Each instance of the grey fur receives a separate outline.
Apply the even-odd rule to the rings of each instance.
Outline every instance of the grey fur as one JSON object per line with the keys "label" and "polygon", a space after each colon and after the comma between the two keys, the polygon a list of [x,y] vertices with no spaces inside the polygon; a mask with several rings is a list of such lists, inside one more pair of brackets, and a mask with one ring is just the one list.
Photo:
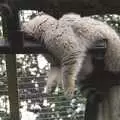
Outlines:
{"label": "grey fur", "polygon": [[[87,17],[79,17],[81,16],[76,14],[72,13],[71,14],[67,14],[63,16],[58,20],[46,14],[42,14],[41,16],[38,16],[31,20],[27,23],[24,24],[22,28],[24,32],[28,34],[28,35],[32,35],[35,39],[40,40],[39,38],[42,38],[47,48],[60,62],[60,66],[61,78],[63,80],[64,90],[65,88],[65,93],[68,97],[72,97],[75,89],[75,81],[77,78],[78,73],[83,70],[87,72],[84,74],[87,74],[91,72],[93,68],[91,67],[89,71],[87,71],[83,68],[83,63],[85,59],[86,53],[93,45],[97,40],[107,39],[107,50],[105,56],[105,65],[106,63],[105,69],[107,69],[113,72],[117,72],[120,71],[120,41],[119,37],[115,31],[110,27],[106,24],[97,20]],[[48,83],[52,83],[50,82],[48,77]],[[48,85],[47,83],[48,87],[49,89],[49,84]]]}

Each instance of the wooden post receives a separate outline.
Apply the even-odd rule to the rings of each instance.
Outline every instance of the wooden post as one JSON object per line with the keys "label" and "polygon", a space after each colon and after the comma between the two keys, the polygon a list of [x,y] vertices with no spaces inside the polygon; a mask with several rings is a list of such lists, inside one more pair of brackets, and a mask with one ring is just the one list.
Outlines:
{"label": "wooden post", "polygon": [[6,57],[6,67],[7,71],[8,85],[8,92],[10,104],[10,119],[13,120],[19,120],[19,110],[18,95],[18,88],[17,84],[16,71],[16,55],[14,54],[7,54]]}
{"label": "wooden post", "polygon": [[111,88],[109,92],[106,96],[104,100],[105,101],[102,101],[99,105],[99,110],[97,118],[97,120],[120,120],[120,86],[115,86]]}

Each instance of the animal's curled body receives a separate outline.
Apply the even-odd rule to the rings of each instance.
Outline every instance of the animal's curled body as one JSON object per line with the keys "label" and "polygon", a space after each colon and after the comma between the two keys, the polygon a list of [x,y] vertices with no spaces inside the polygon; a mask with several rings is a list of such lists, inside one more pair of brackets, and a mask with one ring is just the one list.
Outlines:
{"label": "animal's curled body", "polygon": [[[92,70],[93,69],[91,65],[89,66],[91,67],[89,71],[86,71],[87,69],[88,68],[84,68],[83,64],[86,57],[87,53],[87,52],[93,45],[97,40],[101,40],[103,39],[107,40],[107,49],[105,55],[105,69],[110,70],[108,71],[116,72],[120,71],[120,41],[119,37],[115,31],[110,27],[106,24],[97,20],[87,17],[80,17],[79,15],[75,14],[67,14],[63,16],[58,20],[57,20],[51,16],[47,15],[48,14],[44,14],[36,17],[31,20],[27,23],[23,24],[22,29],[24,32],[38,40],[43,40],[46,47],[58,60],[60,64],[59,69],[59,76],[63,81],[64,88],[65,90],[65,94],[70,97],[73,96],[74,91],[75,87],[75,81],[77,78],[79,72],[83,70],[87,73],[85,75],[89,74]],[[49,75],[48,77],[48,83],[49,83],[54,82],[51,80],[51,82],[49,80]],[[52,85],[47,84],[48,89]],[[57,74],[57,72],[54,73]]]}

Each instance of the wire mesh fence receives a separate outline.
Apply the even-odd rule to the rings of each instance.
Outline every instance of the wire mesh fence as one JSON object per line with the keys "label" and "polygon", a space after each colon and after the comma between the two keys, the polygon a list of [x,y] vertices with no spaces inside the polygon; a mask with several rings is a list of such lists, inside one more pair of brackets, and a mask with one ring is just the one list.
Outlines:
{"label": "wire mesh fence", "polygon": [[[52,93],[48,94],[46,94],[46,82],[48,78],[47,76],[48,68],[49,64],[45,65],[46,66],[41,69],[38,69],[37,67],[36,73],[37,74],[33,75],[29,74],[29,69],[27,72],[27,70],[29,67],[28,63],[29,64],[32,63],[33,67],[35,67],[35,69],[38,65],[38,61],[34,61],[37,56],[35,58],[32,54],[30,55],[25,55],[20,61],[20,57],[17,57],[17,77],[18,85],[19,99],[18,97],[19,102],[20,120],[83,120],[84,116],[85,103],[85,99],[79,94],[79,90],[78,92],[73,99],[66,99],[61,88],[58,89],[58,86]],[[3,75],[3,72],[1,72],[0,85],[0,120],[10,120],[10,108],[8,90],[8,83],[6,75],[6,68]],[[27,63],[23,66],[26,59]],[[32,70],[32,74],[34,73]],[[25,69],[26,73],[24,71]],[[24,67],[27,66],[26,68]],[[32,68],[30,70],[34,68]],[[20,69],[21,67],[21,71]]]}
{"label": "wire mesh fence", "polygon": [[[63,95],[63,90],[55,91],[54,92],[50,94],[46,94],[45,92],[45,88],[47,75],[45,74],[46,75],[41,75],[41,76],[37,78],[35,77],[27,77],[19,78],[19,100],[20,100],[22,104],[22,102],[26,102],[26,104],[27,110],[33,112],[37,114],[36,120],[72,120],[82,120],[84,116],[84,109],[85,99],[83,99],[80,95],[80,94],[75,96],[75,98],[71,100],[65,98],[64,93]],[[22,106],[20,107],[25,107],[23,106]]]}

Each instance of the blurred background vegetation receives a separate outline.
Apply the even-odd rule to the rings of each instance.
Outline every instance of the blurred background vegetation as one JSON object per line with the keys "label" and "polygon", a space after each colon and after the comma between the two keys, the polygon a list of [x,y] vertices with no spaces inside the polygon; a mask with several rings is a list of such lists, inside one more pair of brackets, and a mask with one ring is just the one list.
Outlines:
{"label": "blurred background vegetation", "polygon": [[[16,60],[17,58],[17,72],[19,91],[19,96],[20,112],[20,116],[21,120],[83,120],[84,116],[85,106],[86,99],[82,97],[79,90],[77,91],[75,96],[73,99],[69,100],[64,97],[63,92],[61,88],[56,88],[54,92],[48,95],[46,94],[45,89],[45,84],[47,80],[47,73],[50,69],[50,65],[41,54],[18,54]],[[7,93],[8,85],[7,87],[6,68],[5,56],[2,54],[0,56],[0,120],[9,120],[9,113],[10,113],[9,108],[8,91]],[[111,26],[119,33],[120,31],[120,16],[116,15],[94,15],[93,18],[98,19],[109,24]],[[28,10],[30,11],[20,11],[20,19],[21,23],[27,21],[35,16],[38,12],[36,11],[32,11]],[[2,21],[0,17],[0,39],[4,38],[3,37],[2,28]]]}

